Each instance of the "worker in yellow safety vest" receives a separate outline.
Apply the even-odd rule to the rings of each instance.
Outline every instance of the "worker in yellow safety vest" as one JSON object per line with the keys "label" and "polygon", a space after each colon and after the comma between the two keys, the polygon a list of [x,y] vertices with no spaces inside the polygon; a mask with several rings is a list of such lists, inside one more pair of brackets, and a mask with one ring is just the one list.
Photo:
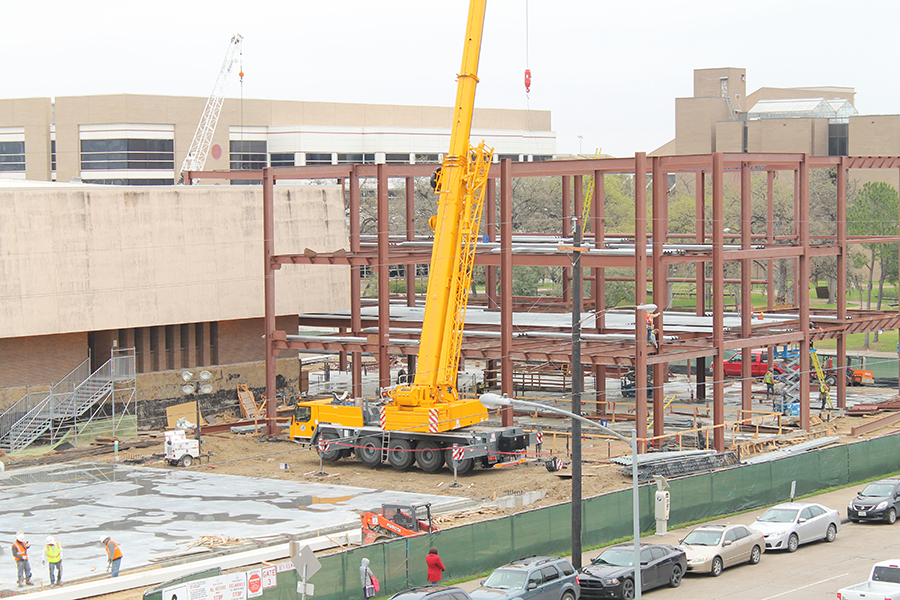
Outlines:
{"label": "worker in yellow safety vest", "polygon": [[26,541],[24,532],[18,532],[15,540],[12,546],[12,553],[16,563],[17,571],[18,586],[22,587],[25,585],[33,585],[31,581],[31,575],[32,575],[27,553],[30,544]]}
{"label": "worker in yellow safety vest", "polygon": [[766,385],[766,398],[768,403],[769,398],[772,397],[774,398],[775,392],[774,383],[775,385],[774,373],[770,368],[766,373],[764,377],[764,382]]}
{"label": "worker in yellow safety vest", "polygon": [[62,550],[61,545],[57,542],[53,536],[47,536],[45,541],[44,552],[44,556],[42,560],[42,564],[49,563],[50,586],[62,586]]}
{"label": "worker in yellow safety vest", "polygon": [[111,573],[111,577],[117,577],[119,572],[122,556],[123,556],[119,546],[115,541],[111,540],[109,536],[104,536],[101,543],[104,543],[108,558],[108,569]]}

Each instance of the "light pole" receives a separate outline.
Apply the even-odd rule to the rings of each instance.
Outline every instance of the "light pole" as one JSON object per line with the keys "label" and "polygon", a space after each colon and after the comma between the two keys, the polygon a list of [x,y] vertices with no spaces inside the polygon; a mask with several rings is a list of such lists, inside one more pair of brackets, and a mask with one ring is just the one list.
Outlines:
{"label": "light pole", "polygon": [[[198,375],[200,379],[194,379],[194,374],[189,371],[183,371],[181,375],[184,382],[181,389],[184,395],[193,395],[199,392],[199,394],[208,394],[212,392],[213,388],[209,381],[213,375],[208,370],[202,370]],[[198,453],[200,450],[201,437],[200,418],[201,418],[199,398],[195,398],[196,402],[196,435],[198,443]]]}
{"label": "light pole", "polygon": [[[579,415],[551,406],[510,398],[492,393],[487,393],[479,396],[479,401],[486,407],[523,406],[558,413],[599,429],[612,436],[629,444],[632,453],[633,503],[634,571],[635,595],[636,600],[640,600],[641,596],[640,525],[640,512],[638,490],[638,459],[636,430],[632,428],[632,434],[630,439],[623,436],[617,432]],[[573,535],[573,563],[575,559],[574,552],[578,552],[579,558],[581,554],[581,540],[579,531],[577,550],[575,546],[575,540]],[[578,498],[579,505],[582,499]],[[573,497],[572,502],[576,502]]]}

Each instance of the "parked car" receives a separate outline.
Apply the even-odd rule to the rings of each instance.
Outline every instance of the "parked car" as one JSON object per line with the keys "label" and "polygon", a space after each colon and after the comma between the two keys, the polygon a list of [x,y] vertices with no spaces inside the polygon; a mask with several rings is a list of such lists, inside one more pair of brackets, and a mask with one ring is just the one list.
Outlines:
{"label": "parked car", "polygon": [[837,600],[864,600],[870,598],[876,598],[880,600],[900,600],[900,560],[895,559],[876,563],[873,567],[868,580],[862,583],[840,589],[837,593]]}
{"label": "parked car", "polygon": [[686,555],[688,571],[704,572],[716,577],[720,575],[724,568],[746,562],[758,564],[765,549],[765,538],[759,531],[740,525],[729,524],[721,525],[710,524],[701,526],[693,530],[680,542]]}
{"label": "parked car", "polygon": [[870,483],[851,501],[848,510],[848,517],[851,522],[857,522],[863,520],[885,521],[890,524],[896,523],[898,512],[900,508],[900,479],[885,479]]}
{"label": "parked car", "polygon": [[473,600],[502,600],[539,598],[543,600],[578,600],[580,595],[575,570],[568,560],[560,557],[533,556],[514,561],[493,571],[489,577],[481,582],[481,586],[469,593]]}
{"label": "parked car", "polygon": [[798,545],[822,539],[828,542],[833,542],[840,527],[840,518],[837,511],[819,504],[795,502],[781,504],[770,508],[753,523],[750,527],[759,531],[765,536],[767,550],[774,549],[785,549],[789,552],[797,551]]}
{"label": "parked car", "polygon": [[[612,546],[606,549],[587,566],[583,567],[577,577],[583,600],[605,599],[628,600],[633,599],[635,591],[634,578],[634,547],[631,542]],[[685,552],[679,547],[667,545],[642,544],[640,554],[641,591],[645,591],[664,585],[679,587],[686,568]]]}
{"label": "parked car", "polygon": [[457,587],[451,587],[440,585],[429,585],[409,589],[395,594],[388,599],[391,600],[471,600],[470,596],[463,590]]}

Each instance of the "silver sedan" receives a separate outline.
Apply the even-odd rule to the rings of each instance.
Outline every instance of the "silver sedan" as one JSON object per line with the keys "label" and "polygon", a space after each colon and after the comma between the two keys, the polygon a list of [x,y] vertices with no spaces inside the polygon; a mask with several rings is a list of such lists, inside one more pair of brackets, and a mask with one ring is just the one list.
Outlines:
{"label": "silver sedan", "polygon": [[765,536],[767,550],[785,549],[789,552],[795,552],[800,544],[823,539],[828,542],[834,541],[841,523],[838,511],[815,503],[794,502],[776,505],[768,510],[749,526],[759,531]]}

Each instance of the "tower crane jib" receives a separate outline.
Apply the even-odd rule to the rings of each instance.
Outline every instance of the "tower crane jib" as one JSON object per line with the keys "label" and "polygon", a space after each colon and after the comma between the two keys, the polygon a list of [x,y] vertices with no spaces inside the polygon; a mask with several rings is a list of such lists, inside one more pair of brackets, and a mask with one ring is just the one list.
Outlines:
{"label": "tower crane jib", "polygon": [[181,174],[188,170],[195,171],[203,169],[221,110],[229,75],[240,56],[242,38],[241,34],[234,34],[231,39],[212,92],[208,99],[192,141],[181,168]]}

